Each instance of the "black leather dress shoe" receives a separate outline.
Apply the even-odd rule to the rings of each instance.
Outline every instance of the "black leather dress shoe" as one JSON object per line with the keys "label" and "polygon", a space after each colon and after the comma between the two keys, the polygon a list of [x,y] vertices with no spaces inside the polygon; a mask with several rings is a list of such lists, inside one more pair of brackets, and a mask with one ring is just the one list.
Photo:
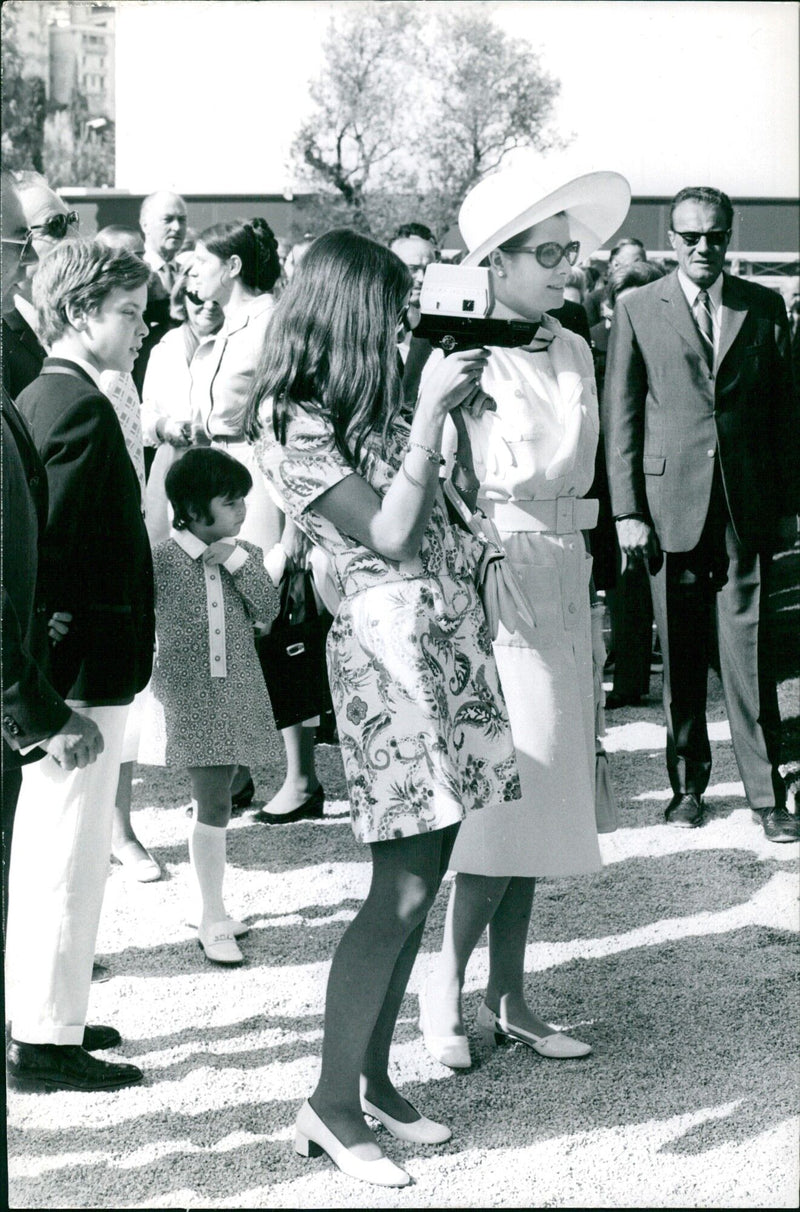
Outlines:
{"label": "black leather dress shoe", "polygon": [[231,802],[232,810],[236,811],[240,811],[248,807],[252,802],[255,795],[255,787],[252,778],[249,778],[240,790],[231,796]]}
{"label": "black leather dress shoe", "polygon": [[800,818],[784,809],[774,808],[761,810],[753,810],[752,814],[754,821],[761,824],[766,838],[771,841],[779,843],[800,841]]}
{"label": "black leather dress shoe", "polygon": [[625,707],[641,705],[641,695],[627,695],[621,694],[611,691],[606,696],[604,705],[606,710],[613,710]]}
{"label": "black leather dress shoe", "polygon": [[103,1025],[85,1025],[82,1047],[87,1051],[92,1052],[116,1047],[121,1044],[121,1037],[118,1031],[112,1027]]}
{"label": "black leather dress shoe", "polygon": [[18,1090],[47,1091],[53,1089],[69,1089],[87,1091],[112,1090],[136,1084],[142,1080],[144,1073],[134,1065],[98,1060],[82,1047],[75,1045],[31,1044],[12,1040],[7,1049],[7,1068],[9,1085]]}
{"label": "black leather dress shoe", "polygon": [[323,817],[324,797],[324,788],[320,785],[299,807],[285,814],[272,814],[262,810],[254,814],[253,819],[261,823],[273,824],[277,825],[291,823],[305,819],[318,819]]}
{"label": "black leather dress shoe", "polygon": [[693,793],[675,794],[666,810],[665,817],[667,823],[684,828],[693,828],[699,826],[702,822],[704,805],[701,797]]}
{"label": "black leather dress shoe", "polygon": [[97,962],[93,962],[93,966],[91,979],[92,983],[102,983],[111,979],[112,973],[108,967]]}

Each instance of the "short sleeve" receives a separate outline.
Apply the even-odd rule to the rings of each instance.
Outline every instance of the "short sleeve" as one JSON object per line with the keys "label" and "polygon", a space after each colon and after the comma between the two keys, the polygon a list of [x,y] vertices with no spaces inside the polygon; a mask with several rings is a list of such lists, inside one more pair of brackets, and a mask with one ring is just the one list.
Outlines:
{"label": "short sleeve", "polygon": [[297,413],[287,421],[285,444],[281,444],[274,436],[271,419],[264,419],[261,435],[256,444],[256,456],[262,471],[277,493],[284,505],[287,513],[295,520],[299,519],[319,497],[355,471],[336,448],[331,428],[322,417],[304,411]]}

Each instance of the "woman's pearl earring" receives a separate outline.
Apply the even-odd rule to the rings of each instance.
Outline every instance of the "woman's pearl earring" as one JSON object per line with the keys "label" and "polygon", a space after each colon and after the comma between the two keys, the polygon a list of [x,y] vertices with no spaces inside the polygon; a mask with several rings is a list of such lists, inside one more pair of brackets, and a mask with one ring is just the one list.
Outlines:
{"label": "woman's pearl earring", "polygon": [[506,272],[501,269],[499,269],[496,271],[498,277],[504,277]]}

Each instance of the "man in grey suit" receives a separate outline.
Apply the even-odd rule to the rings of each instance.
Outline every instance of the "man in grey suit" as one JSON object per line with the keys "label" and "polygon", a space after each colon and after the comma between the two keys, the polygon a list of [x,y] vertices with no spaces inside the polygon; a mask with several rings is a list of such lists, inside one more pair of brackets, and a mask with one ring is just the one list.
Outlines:
{"label": "man in grey suit", "polygon": [[733,220],[733,208],[726,194],[708,187],[688,187],[672,200],[669,238],[678,262],[677,271],[628,295],[617,304],[610,336],[603,413],[611,501],[621,550],[629,560],[648,561],[654,608],[664,659],[664,703],[667,725],[667,765],[674,795],[666,811],[667,822],[685,827],[700,826],[712,763],[705,714],[712,607],[716,609],[721,674],[735,755],[749,804],[769,841],[788,842],[800,839],[797,817],[787,812],[785,786],[779,771],[780,725],[776,687],[763,634],[771,556],[775,548],[795,537],[800,499],[800,476],[797,446],[800,419],[792,379],[788,322],[782,300],[775,292],[722,272]]}

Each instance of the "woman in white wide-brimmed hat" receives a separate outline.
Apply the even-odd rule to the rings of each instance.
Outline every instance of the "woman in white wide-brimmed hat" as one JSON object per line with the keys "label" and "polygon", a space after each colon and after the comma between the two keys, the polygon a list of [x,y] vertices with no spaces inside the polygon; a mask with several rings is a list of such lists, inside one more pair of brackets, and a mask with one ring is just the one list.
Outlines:
{"label": "woman in white wide-brimmed hat", "polygon": [[586,343],[546,313],[561,306],[569,267],[592,253],[619,229],[631,203],[628,182],[616,172],[592,172],[553,188],[539,184],[527,163],[484,179],[465,197],[458,223],[469,252],[462,264],[489,266],[494,297],[493,316],[540,322],[535,341],[523,348],[493,348],[480,384],[498,407],[477,418],[463,415],[469,449],[460,437],[456,463],[471,464],[478,481],[477,504],[499,530],[506,555],[524,589],[536,625],[509,633],[501,623],[494,650],[511,722],[522,783],[522,800],[486,808],[463,823],[449,867],[457,873],[448,909],[442,950],[420,995],[420,1025],[430,1053],[453,1068],[469,1068],[471,1060],[461,1012],[461,992],[468,959],[488,924],[490,977],[478,1016],[479,1031],[488,1039],[514,1038],[553,1058],[587,1056],[592,1047],[557,1031],[527,1005],[524,988],[524,960],[536,878],[590,874],[601,867],[595,820],[595,725],[589,591],[591,564],[582,533],[596,524],[597,502],[582,499],[592,483],[599,422],[592,356]]}

